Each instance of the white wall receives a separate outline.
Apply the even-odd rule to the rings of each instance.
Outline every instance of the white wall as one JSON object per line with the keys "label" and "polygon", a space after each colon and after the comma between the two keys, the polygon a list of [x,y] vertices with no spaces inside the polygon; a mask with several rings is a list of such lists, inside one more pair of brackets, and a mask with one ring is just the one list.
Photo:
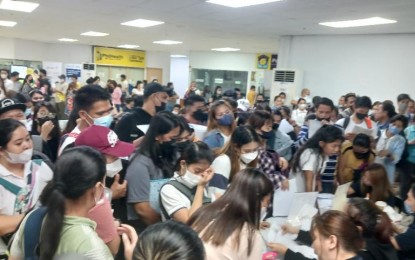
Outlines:
{"label": "white wall", "polygon": [[415,82],[413,77],[415,65],[415,34],[395,34],[393,35],[361,35],[339,36],[290,36],[282,38],[279,54],[278,68],[300,69],[304,71],[304,87],[310,88],[313,95],[327,96],[337,102],[339,96],[348,92],[356,92],[357,94],[370,96],[373,101],[389,99],[395,100],[398,93],[408,93],[415,97]]}
{"label": "white wall", "polygon": [[[170,54],[166,52],[160,52],[146,51],[146,66],[149,68],[161,68],[163,71],[163,78],[162,82],[164,85],[168,83],[170,78]],[[146,73],[145,76],[146,78]]]}
{"label": "white wall", "polygon": [[174,83],[174,87],[176,92],[179,96],[179,97],[183,97],[189,85],[190,78],[189,67],[189,58],[185,57],[186,58],[171,58],[170,69],[170,81]]}

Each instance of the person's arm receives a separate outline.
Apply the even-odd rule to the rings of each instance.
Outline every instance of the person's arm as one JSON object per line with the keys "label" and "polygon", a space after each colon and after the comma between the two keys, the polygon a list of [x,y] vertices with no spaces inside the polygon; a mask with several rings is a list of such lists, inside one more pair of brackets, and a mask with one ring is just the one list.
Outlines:
{"label": "person's arm", "polygon": [[390,239],[390,241],[393,246],[396,250],[401,250],[399,245],[394,236],[393,235]]}
{"label": "person's arm", "polygon": [[316,187],[313,187],[314,174],[313,171],[311,171],[305,170],[307,171],[303,171],[303,172],[305,179],[306,188],[306,192],[313,192],[315,188]]}
{"label": "person's arm", "polygon": [[134,209],[136,213],[140,218],[146,225],[151,225],[161,221],[161,216],[151,207],[149,202],[142,202],[138,203],[135,203],[134,205]]}
{"label": "person's arm", "polygon": [[9,216],[5,215],[0,215],[0,236],[3,236],[10,233],[15,232],[19,224],[23,218],[24,216],[24,214],[20,214],[20,215]]}
{"label": "person's arm", "polygon": [[106,243],[107,247],[109,248],[113,256],[117,255],[117,254],[119,250],[121,240],[119,236],[118,235],[114,237],[114,239]]}
{"label": "person's arm", "polygon": [[309,129],[308,125],[306,125],[304,124],[301,128],[300,133],[298,135],[297,139],[295,143],[296,148],[298,148],[305,144],[308,140],[308,133]]}
{"label": "person's arm", "polygon": [[337,179],[339,184],[343,184],[342,174],[346,167],[346,159],[344,154],[340,154],[339,159],[337,174]]}

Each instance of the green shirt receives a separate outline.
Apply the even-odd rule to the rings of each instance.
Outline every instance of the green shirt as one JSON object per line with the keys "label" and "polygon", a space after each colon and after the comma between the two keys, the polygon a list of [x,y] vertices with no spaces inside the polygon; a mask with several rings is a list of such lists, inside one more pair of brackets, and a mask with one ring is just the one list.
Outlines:
{"label": "green shirt", "polygon": [[[60,256],[68,254],[73,254],[80,255],[93,259],[101,260],[106,259],[113,259],[109,249],[101,239],[100,239],[95,231],[96,223],[88,218],[69,216],[65,216],[59,244],[56,254],[56,256]],[[23,231],[27,217],[26,217],[19,229],[13,242],[11,249],[11,255],[24,260]]]}

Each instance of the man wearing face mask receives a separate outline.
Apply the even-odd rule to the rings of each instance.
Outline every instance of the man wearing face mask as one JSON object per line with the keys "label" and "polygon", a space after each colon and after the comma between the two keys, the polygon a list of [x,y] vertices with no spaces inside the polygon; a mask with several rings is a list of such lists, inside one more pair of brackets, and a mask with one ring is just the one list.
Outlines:
{"label": "man wearing face mask", "polygon": [[315,108],[315,114],[309,115],[305,120],[304,125],[301,126],[301,129],[296,141],[294,143],[296,148],[298,148],[305,144],[311,136],[309,136],[309,120],[315,120],[319,121],[321,125],[331,124],[330,119],[332,113],[334,109],[334,104],[332,100],[328,98],[324,97],[323,97],[316,103]]}
{"label": "man wearing face mask", "polygon": [[95,125],[103,126],[109,128],[113,120],[113,107],[111,103],[111,97],[108,92],[97,85],[83,86],[76,94],[74,101],[74,110],[78,112],[79,117],[76,121],[77,125],[69,134],[62,136],[61,141],[61,145],[57,155],[59,155],[68,147],[72,147],[75,141],[81,132],[90,126]]}
{"label": "man wearing face mask", "polygon": [[152,118],[155,114],[161,111],[164,111],[169,97],[167,88],[163,86],[156,82],[154,82],[145,86],[144,91],[144,102],[142,107],[135,108],[133,112],[128,114],[121,118],[115,127],[115,131],[121,140],[127,142],[135,144],[137,146],[139,142],[140,138],[146,134],[137,127],[139,125],[149,125]]}
{"label": "man wearing face mask", "polygon": [[208,116],[208,114],[206,110],[205,99],[201,96],[195,95],[193,95],[184,100],[184,111],[183,116],[186,120],[188,123],[192,124],[203,125],[207,122]]}
{"label": "man wearing face mask", "polygon": [[363,131],[371,137],[373,141],[377,139],[377,127],[375,123],[368,117],[368,113],[372,106],[372,103],[370,98],[366,96],[361,96],[356,99],[354,107],[355,107],[354,112],[351,116],[347,118],[343,118],[337,121],[336,124],[344,129],[346,139],[352,141],[358,132],[355,131]]}

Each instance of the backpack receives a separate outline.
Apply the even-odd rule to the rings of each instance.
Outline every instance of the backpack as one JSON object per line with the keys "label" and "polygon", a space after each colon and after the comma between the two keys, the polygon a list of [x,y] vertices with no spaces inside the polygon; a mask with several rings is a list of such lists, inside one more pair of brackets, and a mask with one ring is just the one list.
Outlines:
{"label": "backpack", "polygon": [[[192,204],[193,202],[196,190],[196,187],[192,189],[189,188],[176,180],[170,180],[164,184],[161,188],[168,184],[172,185],[174,187],[189,199]],[[165,209],[162,203],[161,198],[161,192],[159,195],[159,203],[161,211],[166,220],[171,219],[171,218]],[[203,196],[203,200],[202,205],[206,204],[211,203],[211,198],[210,198]]]}
{"label": "backpack", "polygon": [[40,259],[39,255],[39,244],[40,236],[42,225],[43,220],[47,212],[47,207],[42,207],[33,211],[27,218],[24,228],[23,233],[24,243],[24,255],[26,260],[36,260]]}

